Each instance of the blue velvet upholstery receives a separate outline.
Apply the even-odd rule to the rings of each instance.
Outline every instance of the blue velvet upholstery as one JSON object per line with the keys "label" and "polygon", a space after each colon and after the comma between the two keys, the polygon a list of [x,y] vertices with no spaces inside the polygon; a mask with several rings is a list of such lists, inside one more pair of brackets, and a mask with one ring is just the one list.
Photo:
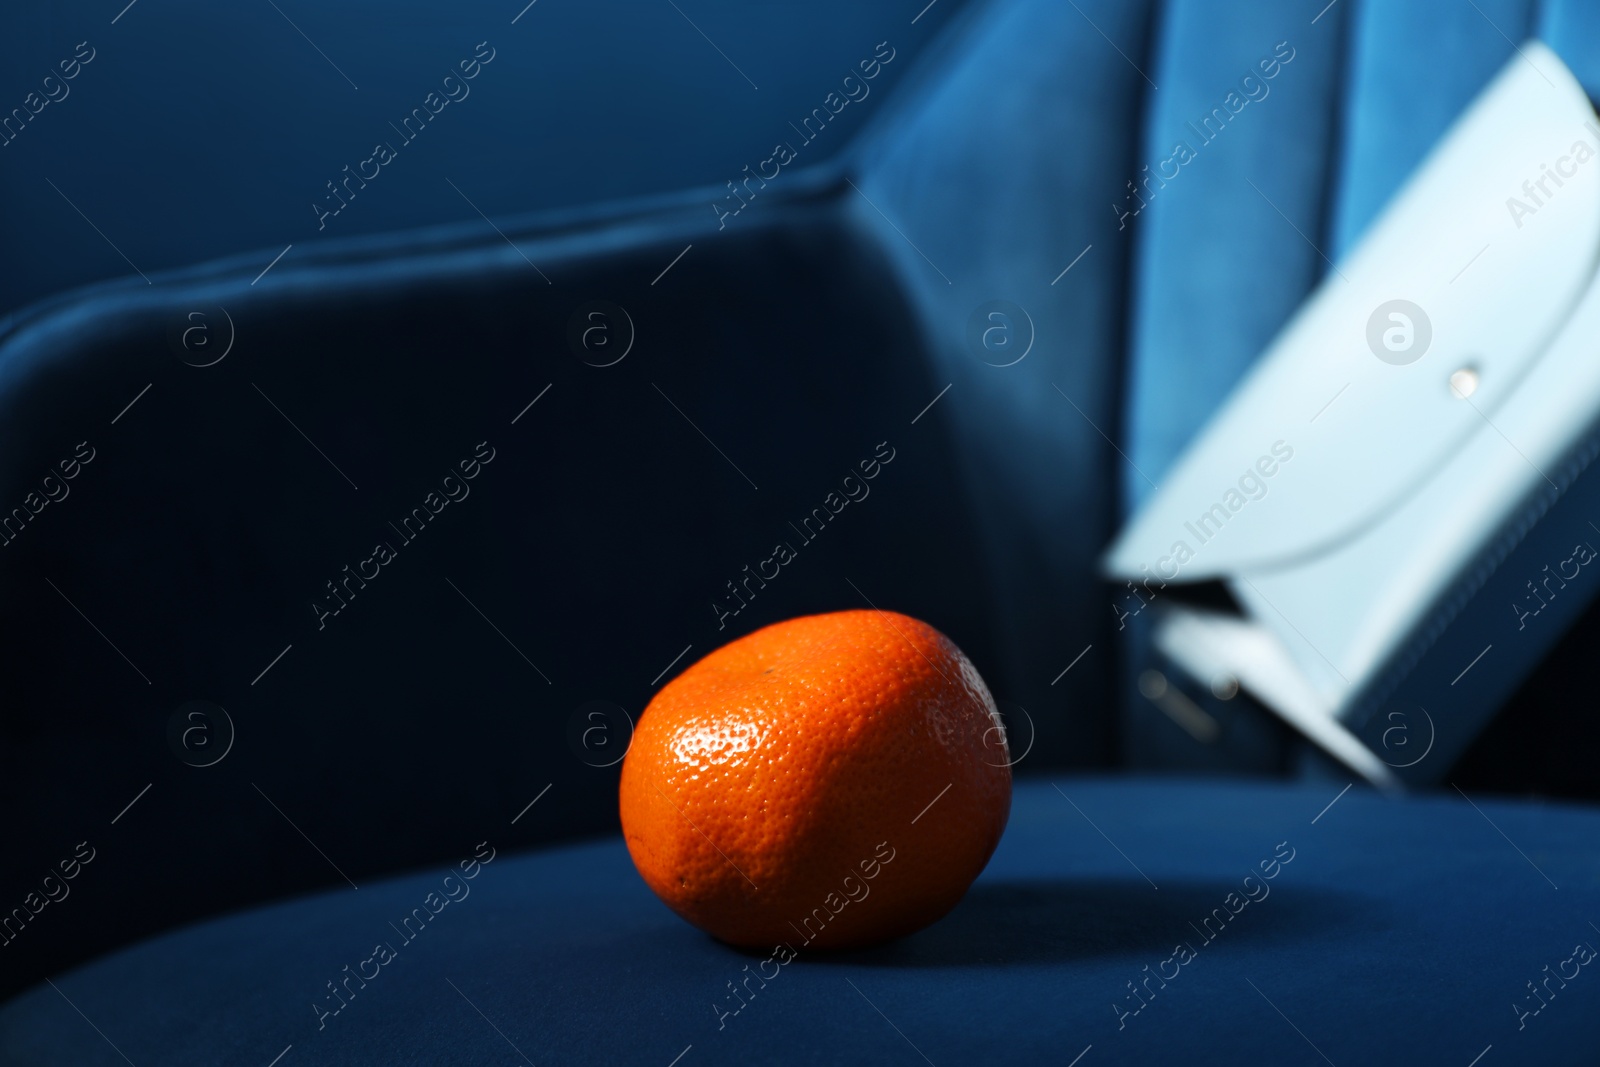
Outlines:
{"label": "blue velvet upholstery", "polygon": [[[680,921],[647,891],[617,839],[522,855],[503,850],[469,882],[445,880],[452,864],[259,909],[160,938],[56,978],[0,1011],[0,1053],[7,1065],[159,1063],[170,1065],[265,1064],[292,1045],[280,1065],[552,1063],[702,1063],[863,1064],[976,1064],[1043,1063],[1096,1063],[1231,1062],[1359,1064],[1468,1063],[1492,1044],[1486,1063],[1592,1064],[1594,975],[1569,960],[1577,944],[1600,945],[1589,919],[1600,906],[1600,812],[1450,797],[1391,803],[1359,790],[1061,778],[1021,786],[1006,837],[970,895],[942,923],[891,946],[841,956],[797,956],[734,952]],[[898,852],[918,848],[927,824],[882,830]],[[433,893],[437,917],[395,929]],[[379,942],[393,947],[394,959],[367,964]],[[494,846],[505,826],[475,829]],[[458,856],[471,857],[478,840],[462,838]],[[1194,958],[1166,963],[1186,943]]]}
{"label": "blue velvet upholstery", "polygon": [[[1107,655],[1088,655],[1065,677],[1060,672],[1089,645],[1109,647],[1109,615],[1092,608],[1100,589],[1093,561],[1116,527],[1115,450],[1104,433],[1115,426],[1130,246],[1113,234],[1105,199],[1132,171],[1144,82],[1138,71],[1100,33],[1138,53],[1150,30],[1148,3],[1107,0],[1069,4],[1029,0],[981,6],[954,27],[947,49],[862,138],[860,193],[844,206],[883,246],[925,330],[926,362],[937,386],[951,385],[937,412],[947,422],[961,471],[960,502],[975,519],[986,564],[986,594],[997,610],[998,666],[1008,679],[1002,694],[1050,727],[1040,732],[1037,755],[1053,764],[1110,754],[1110,723],[1101,713],[1115,662]],[[1025,357],[975,352],[968,323],[979,308],[998,299],[1024,308],[1036,341]]]}
{"label": "blue velvet upholstery", "polygon": [[[1151,94],[1134,189],[1119,189],[1118,207],[1130,213],[1128,233],[1118,233],[1136,247],[1131,316],[1126,426],[1128,461],[1117,471],[1126,502],[1142,501],[1327,269],[1319,252],[1296,229],[1318,242],[1324,207],[1334,187],[1343,24],[1350,5],[1337,4],[1312,27],[1302,12],[1290,6],[1179,0],[1163,19],[1151,75],[1163,89]],[[1246,102],[1235,116],[1226,103],[1229,93]],[[1174,152],[1179,144],[1189,147],[1193,158]]]}

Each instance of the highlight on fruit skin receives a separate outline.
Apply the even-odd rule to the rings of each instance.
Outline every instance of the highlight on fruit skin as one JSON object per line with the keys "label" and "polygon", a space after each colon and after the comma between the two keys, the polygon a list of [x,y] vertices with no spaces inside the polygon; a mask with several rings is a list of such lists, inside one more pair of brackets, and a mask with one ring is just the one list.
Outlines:
{"label": "highlight on fruit skin", "polygon": [[950,640],[923,622],[890,611],[860,610],[801,617],[766,627],[711,652],[664,686],[643,712],[623,765],[619,795],[625,843],[642,878],[683,919],[730,944],[749,948],[844,949],[882,942],[919,930],[952,910],[987,863],[1007,824],[1011,794],[1010,758],[996,703],[975,668]]}

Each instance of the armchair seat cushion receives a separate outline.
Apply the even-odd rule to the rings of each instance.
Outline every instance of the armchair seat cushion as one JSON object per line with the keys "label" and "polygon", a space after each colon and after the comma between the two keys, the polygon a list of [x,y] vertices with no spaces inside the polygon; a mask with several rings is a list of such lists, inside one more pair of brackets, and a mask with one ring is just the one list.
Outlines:
{"label": "armchair seat cushion", "polygon": [[[1065,778],[1021,782],[1006,838],[969,896],[941,923],[892,945],[843,955],[808,953],[798,932],[790,953],[739,953],[677,920],[640,882],[619,838],[518,855],[466,841],[460,865],[322,893],[190,927],[101,959],[16,998],[0,1012],[0,1053],[5,1064],[334,1064],[667,1063],[1071,1063],[1160,1062],[1197,1050],[1227,1048],[1238,1063],[1335,1063],[1469,1062],[1489,1045],[1517,1062],[1592,1063],[1591,1024],[1600,978],[1589,975],[1600,873],[1600,813],[1574,808],[1429,796],[1389,802],[1355,788]],[[918,831],[910,826],[897,848],[917,848]]]}

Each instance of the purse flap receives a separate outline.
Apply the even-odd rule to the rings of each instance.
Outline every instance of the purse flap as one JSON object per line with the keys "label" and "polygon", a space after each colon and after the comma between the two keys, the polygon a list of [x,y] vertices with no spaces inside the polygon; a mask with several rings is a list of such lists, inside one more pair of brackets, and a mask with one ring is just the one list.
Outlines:
{"label": "purse flap", "polygon": [[1109,575],[1187,582],[1271,569],[1311,558],[1378,522],[1475,434],[1492,434],[1495,412],[1540,357],[1594,274],[1600,241],[1600,124],[1580,84],[1548,47],[1530,40],[1469,107],[1344,262],[1333,269],[1125,528],[1103,562]]}

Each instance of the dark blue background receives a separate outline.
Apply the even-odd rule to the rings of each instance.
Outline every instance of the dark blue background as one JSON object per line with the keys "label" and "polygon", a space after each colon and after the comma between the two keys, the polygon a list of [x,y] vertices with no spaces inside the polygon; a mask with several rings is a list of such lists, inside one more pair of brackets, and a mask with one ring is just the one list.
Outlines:
{"label": "dark blue background", "polygon": [[[442,223],[482,220],[445,180],[449,179],[491,219],[725,183],[769,156],[773,145],[886,38],[898,53],[861,106],[851,105],[804,154],[809,165],[836,154],[912,65],[922,46],[961,2],[940,0],[914,26],[892,6],[843,2],[739,4],[718,0],[667,2],[541,0],[511,25],[523,5],[472,0],[445,5],[279,0],[220,5],[189,0],[139,0],[112,25],[123,4],[97,1],[11,4],[0,27],[0,106],[8,113],[86,39],[96,52],[60,103],[50,104],[0,156],[0,245],[11,251],[0,263],[0,312],[58,290],[129,273],[128,265],[47,182],[53,182],[146,274],[246,250],[261,250],[261,267],[286,245]],[[497,53],[459,104],[451,103],[358,200],[319,233],[312,205],[347,163],[352,168],[440,83],[483,40]],[[683,16],[688,15],[760,88],[753,88]]]}

